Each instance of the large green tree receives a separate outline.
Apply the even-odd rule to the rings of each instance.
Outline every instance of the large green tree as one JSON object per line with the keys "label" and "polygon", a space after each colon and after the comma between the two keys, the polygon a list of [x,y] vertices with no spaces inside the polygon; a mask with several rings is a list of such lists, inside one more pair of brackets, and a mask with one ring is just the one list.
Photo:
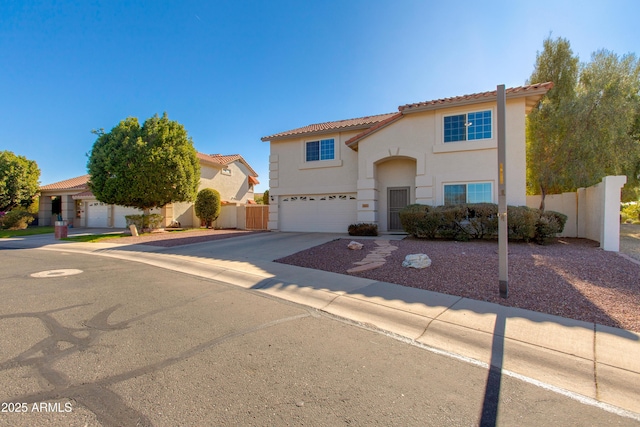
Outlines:
{"label": "large green tree", "polygon": [[640,142],[636,128],[640,111],[640,63],[634,54],[628,54],[621,57],[607,50],[601,50],[594,53],[589,63],[583,65],[577,90],[577,96],[572,115],[574,117],[573,130],[570,136],[572,146],[576,147],[576,155],[579,167],[574,170],[576,187],[595,184],[607,175],[627,175],[628,181],[624,191],[625,198],[637,198],[638,180],[640,165]]}
{"label": "large green tree", "polygon": [[581,64],[573,54],[568,41],[560,38],[554,40],[546,38],[543,51],[537,55],[535,68],[528,82],[533,83],[553,81],[555,86],[527,118],[527,163],[528,193],[543,195],[541,209],[544,209],[544,196],[595,184],[607,175],[627,175],[628,181],[623,194],[626,199],[637,197],[640,168],[640,65],[634,54],[628,54],[621,57],[604,49],[594,53],[590,62]]}
{"label": "large green tree", "polygon": [[0,211],[7,211],[20,206],[27,208],[32,204],[39,190],[39,184],[40,170],[36,162],[23,156],[16,155],[10,151],[2,151],[0,154]]}
{"label": "large green tree", "polygon": [[137,118],[130,117],[122,121],[109,132],[94,131],[98,136],[89,154],[88,169],[90,176],[89,187],[99,201],[106,203],[139,208],[147,212],[153,208],[180,201],[193,201],[196,195],[200,177],[200,167],[195,148],[184,127],[177,122],[169,120],[166,113],[162,117],[154,116],[148,119],[140,126]]}
{"label": "large green tree", "polygon": [[570,129],[567,113],[575,98],[575,88],[578,76],[579,60],[573,53],[567,40],[560,38],[553,40],[549,37],[543,41],[543,51],[537,53],[535,67],[528,82],[532,84],[536,83],[553,82],[554,86],[532,112],[527,116],[527,163],[528,193],[533,194],[542,194],[542,203],[540,208],[544,210],[544,199],[546,194],[558,192],[565,186],[566,175],[566,150],[565,141]]}

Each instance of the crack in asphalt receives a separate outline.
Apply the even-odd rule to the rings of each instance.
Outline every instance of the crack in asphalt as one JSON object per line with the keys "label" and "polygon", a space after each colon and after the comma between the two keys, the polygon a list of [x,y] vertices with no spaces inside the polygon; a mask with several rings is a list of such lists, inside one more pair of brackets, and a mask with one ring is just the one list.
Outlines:
{"label": "crack in asphalt", "polygon": [[[0,372],[19,367],[33,367],[39,374],[41,379],[53,387],[49,390],[18,396],[12,396],[6,401],[23,402],[30,404],[46,401],[65,399],[75,401],[91,411],[104,426],[120,426],[125,425],[148,426],[153,425],[152,421],[141,412],[127,405],[121,396],[109,389],[108,386],[133,378],[155,372],[190,358],[202,352],[239,337],[282,324],[311,316],[310,312],[282,318],[229,333],[194,346],[172,357],[141,367],[107,377],[88,384],[72,384],[68,376],[53,368],[54,363],[75,353],[87,350],[103,334],[128,328],[135,322],[158,313],[186,305],[214,292],[210,291],[176,304],[148,312],[130,319],[111,324],[108,318],[122,305],[118,304],[101,311],[82,324],[82,328],[65,327],[51,315],[55,313],[89,305],[85,304],[74,305],[41,312],[21,313],[0,315],[0,319],[23,318],[34,318],[41,321],[50,335],[11,359],[0,364]],[[61,349],[58,343],[67,343],[71,346]],[[78,332],[87,336],[77,337]]]}

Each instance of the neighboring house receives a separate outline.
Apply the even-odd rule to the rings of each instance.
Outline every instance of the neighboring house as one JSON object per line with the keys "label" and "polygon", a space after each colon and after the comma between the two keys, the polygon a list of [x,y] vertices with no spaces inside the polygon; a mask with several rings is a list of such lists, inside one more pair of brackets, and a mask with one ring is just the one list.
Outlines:
{"label": "neighboring house", "polygon": [[[464,202],[498,202],[497,133],[497,92],[494,91],[399,106],[399,112],[311,125],[261,138],[270,142],[270,205],[269,228],[273,230],[345,232],[351,223],[376,223],[382,232],[401,231],[398,211],[409,204],[439,205]],[[546,83],[506,89],[506,149],[507,203],[514,205],[526,205],[526,168],[525,117],[554,84]]]}
{"label": "neighboring house", "polygon": [[[52,225],[59,215],[75,227],[103,227],[126,228],[125,215],[139,214],[143,213],[135,208],[106,204],[98,201],[88,188],[89,174],[47,185],[41,187],[39,219],[39,225]],[[239,154],[227,155],[198,153],[201,168],[200,189],[213,188],[220,192],[222,204],[254,203],[253,188],[258,183],[257,174],[249,164]],[[200,222],[195,213],[193,203],[180,202],[170,204],[154,212],[161,213],[165,218],[165,227],[175,221],[184,227],[199,226]]]}

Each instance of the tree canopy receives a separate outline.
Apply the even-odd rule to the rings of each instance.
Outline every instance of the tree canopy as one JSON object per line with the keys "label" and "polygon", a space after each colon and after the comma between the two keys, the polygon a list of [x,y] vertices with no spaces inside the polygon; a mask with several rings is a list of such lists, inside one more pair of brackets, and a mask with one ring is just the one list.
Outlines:
{"label": "tree canopy", "polygon": [[594,52],[589,63],[581,63],[573,53],[567,40],[546,38],[542,52],[537,55],[535,68],[528,82],[535,83],[554,81],[554,87],[527,118],[527,163],[528,193],[543,195],[542,209],[545,195],[567,191],[596,184],[606,175],[627,175],[628,182],[623,193],[623,198],[634,199],[638,197],[640,173],[640,63],[634,54],[628,54],[621,57],[607,50]]}
{"label": "tree canopy", "polygon": [[16,155],[10,151],[2,151],[0,154],[0,211],[7,211],[20,206],[27,208],[34,202],[34,197],[39,193],[39,184],[40,170],[36,162],[23,156]]}
{"label": "tree canopy", "polygon": [[154,116],[146,120],[141,128],[137,118],[130,117],[122,121],[109,132],[94,131],[98,136],[89,154],[88,169],[90,176],[89,187],[98,200],[105,203],[134,207],[147,211],[173,202],[194,200],[200,180],[200,166],[193,143],[183,126],[177,122],[169,120],[166,113],[162,117]]}

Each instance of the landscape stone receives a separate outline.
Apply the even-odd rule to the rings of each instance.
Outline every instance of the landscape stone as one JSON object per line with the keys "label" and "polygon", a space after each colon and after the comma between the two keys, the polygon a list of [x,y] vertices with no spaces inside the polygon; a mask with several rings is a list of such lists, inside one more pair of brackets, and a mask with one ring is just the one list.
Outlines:
{"label": "landscape stone", "polygon": [[352,250],[360,250],[362,249],[364,245],[360,243],[353,241],[351,241],[348,245],[347,247]]}
{"label": "landscape stone", "polygon": [[405,259],[402,264],[403,267],[414,268],[420,269],[428,267],[431,265],[431,259],[425,254],[410,254],[405,257]]}

